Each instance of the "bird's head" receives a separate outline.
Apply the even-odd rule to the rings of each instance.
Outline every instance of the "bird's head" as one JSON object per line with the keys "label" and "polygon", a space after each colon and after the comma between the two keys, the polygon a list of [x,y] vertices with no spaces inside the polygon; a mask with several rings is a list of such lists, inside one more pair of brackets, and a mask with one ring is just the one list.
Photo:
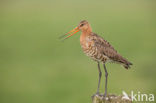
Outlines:
{"label": "bird's head", "polygon": [[90,27],[89,23],[85,20],[84,20],[80,22],[78,26],[79,30],[83,31],[81,32],[87,31]]}
{"label": "bird's head", "polygon": [[88,22],[85,20],[84,20],[80,22],[77,27],[72,30],[66,34],[60,37],[61,38],[62,38],[67,35],[69,34],[71,34],[63,39],[66,39],[70,37],[76,33],[80,31],[83,32],[87,32],[85,33],[90,32],[92,31],[90,26]]}

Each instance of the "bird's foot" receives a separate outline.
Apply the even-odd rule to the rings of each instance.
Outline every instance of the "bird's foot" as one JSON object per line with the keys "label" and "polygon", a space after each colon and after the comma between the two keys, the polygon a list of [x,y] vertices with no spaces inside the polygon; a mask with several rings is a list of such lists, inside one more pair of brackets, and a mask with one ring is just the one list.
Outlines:
{"label": "bird's foot", "polygon": [[93,101],[95,98],[101,98],[102,99],[103,98],[103,94],[101,94],[98,92],[91,96],[92,98]]}
{"label": "bird's foot", "polygon": [[102,99],[105,100],[103,99],[107,99],[107,93],[105,92]]}
{"label": "bird's foot", "polygon": [[100,94],[101,93],[97,92],[96,93],[91,96],[93,97]]}
{"label": "bird's foot", "polygon": [[107,95],[106,91],[104,94],[104,97],[108,96]]}
{"label": "bird's foot", "polygon": [[96,96],[101,96],[103,95],[98,92],[97,92],[91,96],[92,98],[92,99]]}

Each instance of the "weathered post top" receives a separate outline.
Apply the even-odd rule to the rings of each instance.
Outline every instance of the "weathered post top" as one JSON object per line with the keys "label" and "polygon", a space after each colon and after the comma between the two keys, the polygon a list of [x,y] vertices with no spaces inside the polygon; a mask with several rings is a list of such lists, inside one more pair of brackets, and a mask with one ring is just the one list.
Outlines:
{"label": "weathered post top", "polygon": [[107,95],[107,97],[103,98],[103,95],[96,95],[92,96],[92,103],[132,103],[132,101],[130,97],[125,97],[125,95],[123,95],[117,96],[113,94],[111,95]]}

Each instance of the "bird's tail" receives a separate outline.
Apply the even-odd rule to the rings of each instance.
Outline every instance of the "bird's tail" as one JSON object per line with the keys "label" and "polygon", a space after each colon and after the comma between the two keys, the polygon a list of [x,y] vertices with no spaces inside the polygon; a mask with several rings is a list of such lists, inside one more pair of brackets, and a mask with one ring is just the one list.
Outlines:
{"label": "bird's tail", "polygon": [[124,63],[123,66],[127,69],[131,68],[130,67],[130,65],[132,65],[132,63],[128,61],[125,65]]}
{"label": "bird's tail", "polygon": [[128,59],[122,58],[120,61],[120,63],[125,67],[123,68],[129,69],[132,64],[132,63],[127,60]]}

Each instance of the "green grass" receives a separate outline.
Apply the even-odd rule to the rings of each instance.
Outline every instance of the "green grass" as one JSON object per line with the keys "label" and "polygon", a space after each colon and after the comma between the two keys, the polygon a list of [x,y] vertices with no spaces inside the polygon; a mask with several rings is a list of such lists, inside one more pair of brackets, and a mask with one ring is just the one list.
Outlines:
{"label": "green grass", "polygon": [[[136,92],[147,93],[147,94],[151,93],[156,94],[156,85],[155,81],[156,66],[155,62],[156,60],[156,47],[155,43],[156,39],[156,12],[155,14],[156,6],[156,2],[153,0],[138,0],[132,1],[128,0],[112,1],[89,1],[91,0],[84,1],[83,0],[75,1],[70,0],[64,1],[39,1],[35,0],[31,1],[22,0],[16,1],[0,1],[0,77],[0,102],[3,103],[90,103],[91,99],[90,96],[96,92],[98,76],[97,64],[84,55],[79,44],[79,39],[80,33],[78,33],[64,42],[60,42],[58,39],[59,36],[69,31],[78,25],[79,21],[85,19],[90,22],[94,32],[95,32],[103,37],[113,45],[118,51],[121,54],[134,64],[129,71],[116,64],[107,64],[109,75],[108,87],[108,92],[111,93],[121,94],[122,90],[123,90],[129,93],[132,89]],[[101,88],[101,91],[104,92],[104,78],[103,76]]]}

